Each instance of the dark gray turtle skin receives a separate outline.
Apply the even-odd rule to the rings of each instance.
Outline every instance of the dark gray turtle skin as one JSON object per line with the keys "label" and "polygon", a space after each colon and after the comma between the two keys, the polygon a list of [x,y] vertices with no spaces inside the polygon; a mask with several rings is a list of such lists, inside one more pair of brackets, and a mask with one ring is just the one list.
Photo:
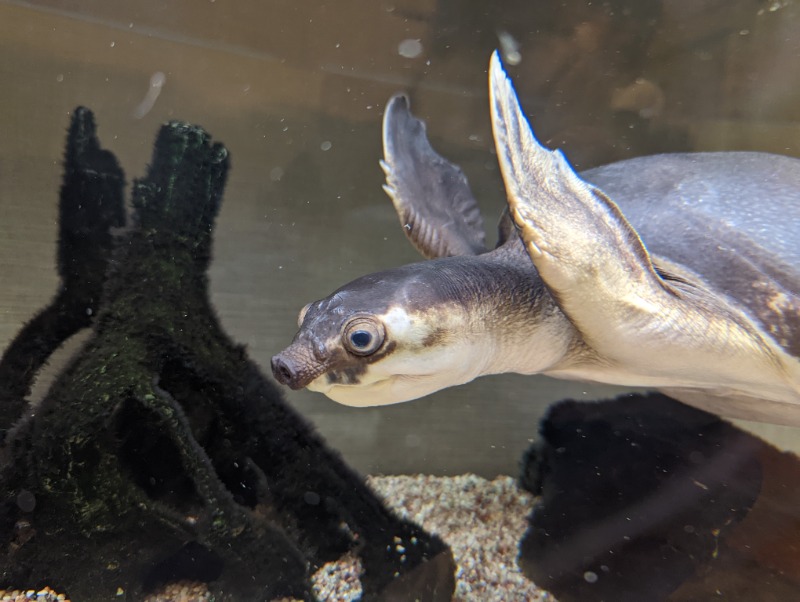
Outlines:
{"label": "dark gray turtle skin", "polygon": [[676,398],[724,416],[787,424],[800,423],[800,160],[765,153],[733,152],[658,155],[622,161],[577,174],[559,151],[549,151],[536,140],[509,79],[495,53],[489,69],[490,109],[498,158],[509,203],[500,220],[498,246],[486,251],[482,218],[463,172],[432,149],[423,123],[410,113],[408,98],[397,94],[387,103],[383,126],[385,186],[409,240],[427,260],[360,277],[300,311],[298,332],[290,346],[272,359],[273,372],[279,381],[295,389],[307,387],[346,405],[365,406],[403,402],[488,374],[513,372],[659,389]]}

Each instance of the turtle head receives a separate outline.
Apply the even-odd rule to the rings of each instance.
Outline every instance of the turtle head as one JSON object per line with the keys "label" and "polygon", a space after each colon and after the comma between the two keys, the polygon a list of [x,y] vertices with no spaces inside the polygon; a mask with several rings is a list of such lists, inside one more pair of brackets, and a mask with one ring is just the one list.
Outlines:
{"label": "turtle head", "polygon": [[299,330],[290,346],[272,358],[272,372],[278,381],[296,390],[305,387],[322,393],[342,404],[356,406],[386,405],[417,398],[443,388],[469,381],[479,375],[488,358],[490,345],[471,341],[475,312],[440,261],[435,260],[405,266],[364,276],[342,287],[326,298],[306,305],[299,314]]}

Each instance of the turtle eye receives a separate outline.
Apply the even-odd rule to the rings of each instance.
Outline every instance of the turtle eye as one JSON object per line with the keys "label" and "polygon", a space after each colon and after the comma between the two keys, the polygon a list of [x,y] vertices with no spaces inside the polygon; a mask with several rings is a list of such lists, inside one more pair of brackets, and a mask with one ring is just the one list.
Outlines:
{"label": "turtle eye", "polygon": [[380,348],[384,342],[385,334],[382,324],[370,318],[364,317],[356,317],[347,323],[343,331],[343,344],[348,351],[354,355],[365,356],[372,354]]}

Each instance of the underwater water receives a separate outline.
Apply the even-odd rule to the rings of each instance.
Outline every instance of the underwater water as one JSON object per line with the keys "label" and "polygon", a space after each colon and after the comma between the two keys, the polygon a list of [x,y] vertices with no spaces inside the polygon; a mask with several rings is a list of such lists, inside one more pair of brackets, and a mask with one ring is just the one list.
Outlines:
{"label": "underwater water", "polygon": [[[214,227],[207,294],[221,328],[271,381],[270,358],[292,341],[299,309],[360,275],[422,260],[406,239],[382,184],[381,115],[389,97],[406,91],[436,150],[463,168],[482,211],[490,245],[506,201],[489,122],[487,72],[490,53],[499,47],[528,117],[545,145],[561,148],[578,171],[636,156],[668,152],[751,150],[800,157],[800,4],[795,0],[625,0],[560,2],[423,0],[336,1],[246,0],[104,2],[97,0],[0,0],[0,135],[0,349],[6,349],[25,323],[50,302],[58,287],[59,190],[62,181],[65,135],[79,105],[92,110],[100,144],[115,155],[126,176],[126,212],[131,215],[132,181],[146,175],[160,126],[171,119],[198,125],[226,147],[230,169]],[[606,400],[626,391],[618,387],[515,375],[487,377],[404,404],[370,408],[346,408],[316,393],[281,388],[283,398],[350,467],[363,475],[518,476],[537,461],[523,455],[539,436],[540,421],[554,402]],[[769,567],[764,587],[781,575],[780,592],[748,599],[781,599],[800,590],[800,558],[775,560],[766,553],[756,559]],[[44,399],[55,376],[89,337],[79,333],[44,368],[30,398]],[[795,428],[736,423],[784,450],[800,450],[800,431]],[[663,585],[624,595],[603,590],[608,599],[704,599],[692,589],[670,598],[675,582],[653,579]],[[753,509],[764,477],[744,471],[747,487],[722,482],[721,489],[741,492],[729,506]],[[604,577],[586,568],[579,588],[567,580],[553,585],[559,599],[593,599],[592,585]],[[667,547],[682,547],[666,534],[652,550],[643,545],[636,571],[647,571]],[[654,449],[653,472],[688,450],[683,430],[668,450]],[[572,507],[543,485],[544,476],[524,474],[524,486],[554,503]],[[552,551],[530,538],[524,568],[528,576],[543,576],[532,564]],[[558,494],[574,487],[589,500],[608,492],[579,488],[567,474]],[[18,579],[41,577],[22,572],[4,574],[1,585],[27,586]],[[777,485],[768,503],[782,508],[794,502]],[[713,425],[707,426],[721,442],[739,437]],[[790,483],[795,466],[788,463],[775,483]],[[559,521],[544,513],[540,530],[555,530]],[[715,516],[707,527],[710,533],[733,519]],[[624,412],[608,422],[630,428]],[[772,453],[752,443],[761,462]],[[623,478],[617,473],[608,488],[622,488]],[[626,456],[605,459],[612,471]],[[203,444],[215,447],[211,427]],[[748,533],[760,533],[751,516]],[[681,564],[681,580],[693,573]]]}

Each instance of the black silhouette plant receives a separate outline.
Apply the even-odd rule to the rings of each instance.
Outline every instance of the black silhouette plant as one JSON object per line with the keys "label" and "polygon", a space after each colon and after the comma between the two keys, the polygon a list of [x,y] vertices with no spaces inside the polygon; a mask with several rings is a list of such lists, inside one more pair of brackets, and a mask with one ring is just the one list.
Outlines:
{"label": "black silhouette plant", "polygon": [[[133,184],[133,224],[115,239],[111,230],[124,225],[123,174],[113,154],[99,147],[90,110],[75,110],[67,141],[64,181],[61,189],[58,258],[61,286],[53,302],[23,328],[0,360],[0,427],[4,436],[0,488],[2,496],[2,584],[53,585],[84,601],[111,599],[121,588],[131,600],[165,581],[186,578],[206,580],[218,600],[265,600],[286,594],[312,600],[308,576],[313,569],[351,549],[362,557],[364,600],[449,600],[454,586],[452,553],[439,539],[392,515],[344,462],[282,398],[244,351],[223,333],[208,299],[206,271],[210,260],[212,227],[221,202],[229,162],[228,151],[199,127],[175,122],[161,127],[148,175]],[[55,349],[79,329],[93,327],[91,339],[58,378],[34,413],[25,402],[36,374]]]}

